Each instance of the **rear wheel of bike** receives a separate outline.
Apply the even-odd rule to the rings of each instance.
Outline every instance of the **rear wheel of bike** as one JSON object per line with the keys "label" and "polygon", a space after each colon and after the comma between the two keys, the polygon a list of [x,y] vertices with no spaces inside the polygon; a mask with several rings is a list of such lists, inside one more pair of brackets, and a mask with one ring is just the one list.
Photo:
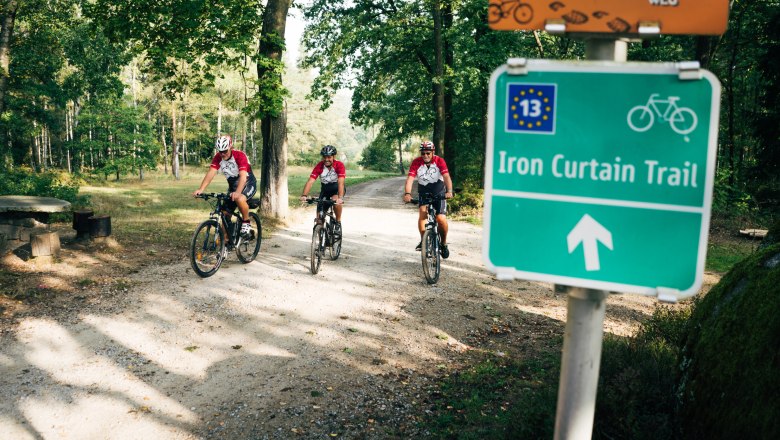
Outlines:
{"label": "rear wheel of bike", "polygon": [[240,243],[237,248],[237,255],[239,260],[243,263],[248,263],[254,260],[258,253],[261,245],[261,239],[262,229],[259,216],[255,212],[250,212],[249,215],[251,232],[247,238],[242,237]]}
{"label": "rear wheel of bike", "polygon": [[192,237],[190,257],[192,269],[201,277],[208,277],[216,273],[223,261],[225,256],[224,252],[225,244],[223,235],[216,220],[207,220],[200,224],[196,229]]}
{"label": "rear wheel of bike", "polygon": [[323,252],[324,254],[325,231],[322,225],[316,225],[313,231],[311,247],[311,262],[310,269],[312,274],[316,274],[320,268]]}
{"label": "rear wheel of bike", "polygon": [[331,243],[330,250],[330,259],[335,261],[339,257],[342,245],[341,230],[337,233],[335,232],[336,226],[333,224],[330,236]]}
{"label": "rear wheel of bike", "polygon": [[436,233],[431,229],[427,229],[422,238],[422,245],[421,254],[423,270],[426,279],[429,284],[435,284],[438,280],[440,273],[440,261],[438,237]]}

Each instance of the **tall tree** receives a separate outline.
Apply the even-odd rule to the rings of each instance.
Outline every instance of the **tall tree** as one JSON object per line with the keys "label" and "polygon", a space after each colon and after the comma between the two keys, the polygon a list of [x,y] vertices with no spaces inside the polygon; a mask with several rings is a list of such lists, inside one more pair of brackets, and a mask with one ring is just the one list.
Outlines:
{"label": "tall tree", "polygon": [[284,101],[287,92],[282,84],[284,40],[287,14],[292,0],[268,0],[263,16],[262,34],[259,42],[257,63],[258,87],[257,114],[261,119],[262,149],[261,176],[261,209],[264,214],[278,218],[286,218],[288,214],[287,163],[287,111]]}

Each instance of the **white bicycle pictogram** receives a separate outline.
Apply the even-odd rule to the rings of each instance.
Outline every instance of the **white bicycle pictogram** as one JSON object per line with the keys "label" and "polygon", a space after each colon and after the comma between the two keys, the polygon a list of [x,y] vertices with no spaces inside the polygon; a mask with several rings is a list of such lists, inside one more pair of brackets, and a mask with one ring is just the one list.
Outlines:
{"label": "white bicycle pictogram", "polygon": [[[692,132],[696,128],[698,120],[694,111],[686,107],[678,107],[677,102],[681,98],[674,96],[670,96],[666,99],[658,99],[659,94],[651,94],[646,104],[633,107],[627,114],[627,123],[635,132],[643,132],[648,130],[654,125],[656,115],[661,122],[668,122],[673,130],[680,135],[686,135]],[[663,105],[666,105],[662,112]]]}

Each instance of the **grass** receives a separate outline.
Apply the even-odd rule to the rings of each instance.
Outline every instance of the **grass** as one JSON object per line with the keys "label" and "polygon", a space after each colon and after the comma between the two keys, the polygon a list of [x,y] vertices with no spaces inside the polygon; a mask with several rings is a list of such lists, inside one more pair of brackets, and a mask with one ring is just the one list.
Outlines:
{"label": "grass", "polygon": [[706,263],[706,269],[712,271],[722,273],[726,273],[736,264],[753,253],[757,247],[757,241],[753,242],[742,240],[718,240],[714,238],[709,242]]}

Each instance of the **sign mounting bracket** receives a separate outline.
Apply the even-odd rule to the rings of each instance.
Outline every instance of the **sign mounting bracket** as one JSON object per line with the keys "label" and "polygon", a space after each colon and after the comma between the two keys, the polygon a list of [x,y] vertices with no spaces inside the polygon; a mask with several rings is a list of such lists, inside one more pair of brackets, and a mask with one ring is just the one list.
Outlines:
{"label": "sign mounting bracket", "polygon": [[511,58],[507,60],[507,74],[515,76],[524,76],[528,74],[528,70],[527,66],[528,60],[525,58]]}
{"label": "sign mounting bracket", "polygon": [[681,81],[694,80],[702,80],[702,73],[700,67],[700,63],[697,61],[685,61],[683,62],[675,63],[678,70],[678,77]]}

